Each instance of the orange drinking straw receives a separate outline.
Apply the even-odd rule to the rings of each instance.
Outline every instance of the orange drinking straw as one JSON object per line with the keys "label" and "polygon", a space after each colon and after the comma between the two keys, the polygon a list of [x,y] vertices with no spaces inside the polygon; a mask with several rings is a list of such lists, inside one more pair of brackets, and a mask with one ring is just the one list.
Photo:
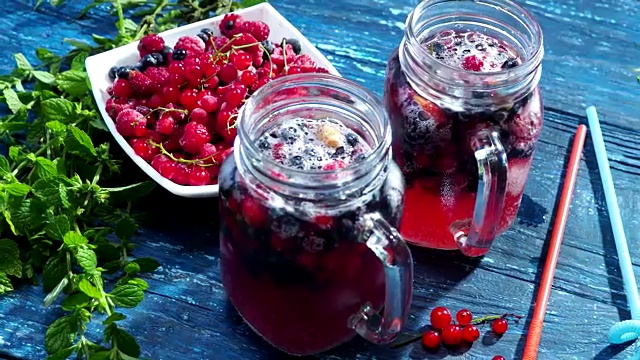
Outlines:
{"label": "orange drinking straw", "polygon": [[547,257],[538,292],[534,309],[533,317],[530,323],[523,356],[523,360],[536,360],[537,356],[543,324],[552,284],[568,216],[570,204],[579,168],[579,164],[586,136],[587,127],[584,125],[579,125],[575,134],[567,170],[565,177],[557,212],[550,240],[550,245],[548,250]]}

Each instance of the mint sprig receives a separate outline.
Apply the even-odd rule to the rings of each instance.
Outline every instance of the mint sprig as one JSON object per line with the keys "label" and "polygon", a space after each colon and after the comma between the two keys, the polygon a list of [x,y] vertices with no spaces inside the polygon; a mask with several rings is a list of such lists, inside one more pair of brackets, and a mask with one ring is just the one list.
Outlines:
{"label": "mint sprig", "polygon": [[[130,360],[139,358],[142,350],[134,338],[120,323],[127,318],[118,309],[137,307],[150,285],[139,274],[154,272],[160,265],[156,259],[132,257],[135,245],[131,242],[138,226],[131,205],[152,189],[154,184],[147,182],[112,186],[120,168],[120,161],[112,151],[112,140],[91,95],[84,61],[88,56],[126,44],[152,32],[158,32],[258,3],[263,0],[246,0],[239,3],[229,0],[190,0],[116,1],[95,0],[82,11],[81,16],[100,4],[110,4],[118,34],[112,39],[96,35],[91,36],[94,44],[72,39],[63,40],[74,48],[62,57],[44,48],[33,49],[41,63],[34,67],[22,53],[14,54],[16,66],[10,75],[0,76],[0,101],[9,110],[0,120],[0,142],[6,146],[0,157],[0,296],[26,283],[36,284],[41,275],[41,285],[47,294],[43,300],[44,306],[60,306],[66,313],[50,324],[45,334],[44,348],[49,355],[47,360],[61,360],[74,356],[80,359]],[[103,339],[88,339],[86,332],[89,323],[97,321],[103,325]],[[117,274],[117,279],[112,283],[105,282],[104,273]],[[49,0],[50,5],[61,5],[64,0]],[[124,12],[135,14],[133,19],[125,18]],[[38,0],[36,8],[45,1]]]}

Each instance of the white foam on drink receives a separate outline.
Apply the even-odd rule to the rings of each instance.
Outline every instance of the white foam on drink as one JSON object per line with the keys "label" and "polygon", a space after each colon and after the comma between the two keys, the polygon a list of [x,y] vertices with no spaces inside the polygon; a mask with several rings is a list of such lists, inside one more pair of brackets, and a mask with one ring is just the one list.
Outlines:
{"label": "white foam on drink", "polygon": [[[264,133],[256,142],[259,148],[263,154],[286,166],[304,170],[320,170],[325,166],[338,160],[348,164],[355,161],[359,154],[369,154],[371,150],[367,143],[358,135],[338,120],[328,118],[318,119],[293,118],[279,122]],[[323,137],[322,131],[327,125],[337,130],[339,143],[336,147],[330,146]],[[348,141],[348,136],[356,140],[354,145]],[[273,151],[274,147],[280,147],[279,151]]]}
{"label": "white foam on drink", "polygon": [[424,45],[436,59],[443,63],[456,68],[464,69],[463,62],[466,57],[475,56],[482,61],[481,72],[494,72],[502,70],[502,66],[507,60],[516,59],[521,59],[516,49],[497,39],[475,31],[459,32],[455,32],[451,30],[444,30],[431,39],[427,41]]}

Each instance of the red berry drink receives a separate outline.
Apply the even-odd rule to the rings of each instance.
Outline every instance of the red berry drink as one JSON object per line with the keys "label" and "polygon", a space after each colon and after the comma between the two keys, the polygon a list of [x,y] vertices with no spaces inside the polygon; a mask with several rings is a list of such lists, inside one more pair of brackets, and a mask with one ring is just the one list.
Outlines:
{"label": "red berry drink", "polygon": [[[424,1],[411,15],[403,43],[392,55],[388,63],[384,100],[392,122],[394,158],[401,168],[407,183],[404,212],[400,230],[407,241],[416,245],[440,249],[461,249],[466,255],[477,256],[486,253],[494,237],[508,229],[517,215],[538,137],[542,126],[542,103],[538,86],[541,37],[538,52],[499,32],[493,32],[479,24],[466,24],[436,20],[432,28],[417,36],[415,25],[446,11],[444,1]],[[460,11],[479,12],[490,18],[490,11],[481,7],[485,5],[463,1]]]}
{"label": "red berry drink", "polygon": [[[385,301],[385,292],[393,282],[386,281],[383,261],[370,248],[370,236],[364,235],[362,218],[369,214],[376,214],[394,227],[399,223],[404,189],[403,175],[387,154],[381,168],[363,172],[380,153],[371,137],[328,113],[313,112],[299,116],[289,115],[262,125],[243,143],[245,133],[241,125],[235,148],[236,153],[223,163],[220,174],[221,240],[221,260],[223,283],[231,301],[240,314],[253,329],[272,345],[289,354],[306,355],[318,353],[343,343],[359,333],[366,337],[362,314],[377,316]],[[295,95],[290,92],[279,100],[285,102],[301,97],[314,96],[297,88]],[[401,263],[408,266],[407,250]],[[369,177],[369,181],[358,183],[361,176]],[[377,338],[377,342],[386,342],[391,339]],[[268,84],[264,91],[268,92],[274,85]],[[305,186],[295,184],[298,180],[304,182]]]}

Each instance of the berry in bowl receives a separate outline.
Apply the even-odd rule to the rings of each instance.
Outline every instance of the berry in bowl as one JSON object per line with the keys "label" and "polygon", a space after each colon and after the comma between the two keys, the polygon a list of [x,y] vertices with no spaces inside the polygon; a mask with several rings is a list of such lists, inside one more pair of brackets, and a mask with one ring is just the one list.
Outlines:
{"label": "berry in bowl", "polygon": [[252,94],[267,83],[280,77],[303,73],[338,73],[325,57],[294,27],[269,4],[264,3],[249,8],[161,33],[148,35],[137,42],[87,58],[86,65],[93,93],[108,128],[116,140],[133,161],[155,181],[174,194],[186,197],[212,197],[218,195],[218,175],[220,164],[233,150],[233,144],[236,134],[238,111]]}

